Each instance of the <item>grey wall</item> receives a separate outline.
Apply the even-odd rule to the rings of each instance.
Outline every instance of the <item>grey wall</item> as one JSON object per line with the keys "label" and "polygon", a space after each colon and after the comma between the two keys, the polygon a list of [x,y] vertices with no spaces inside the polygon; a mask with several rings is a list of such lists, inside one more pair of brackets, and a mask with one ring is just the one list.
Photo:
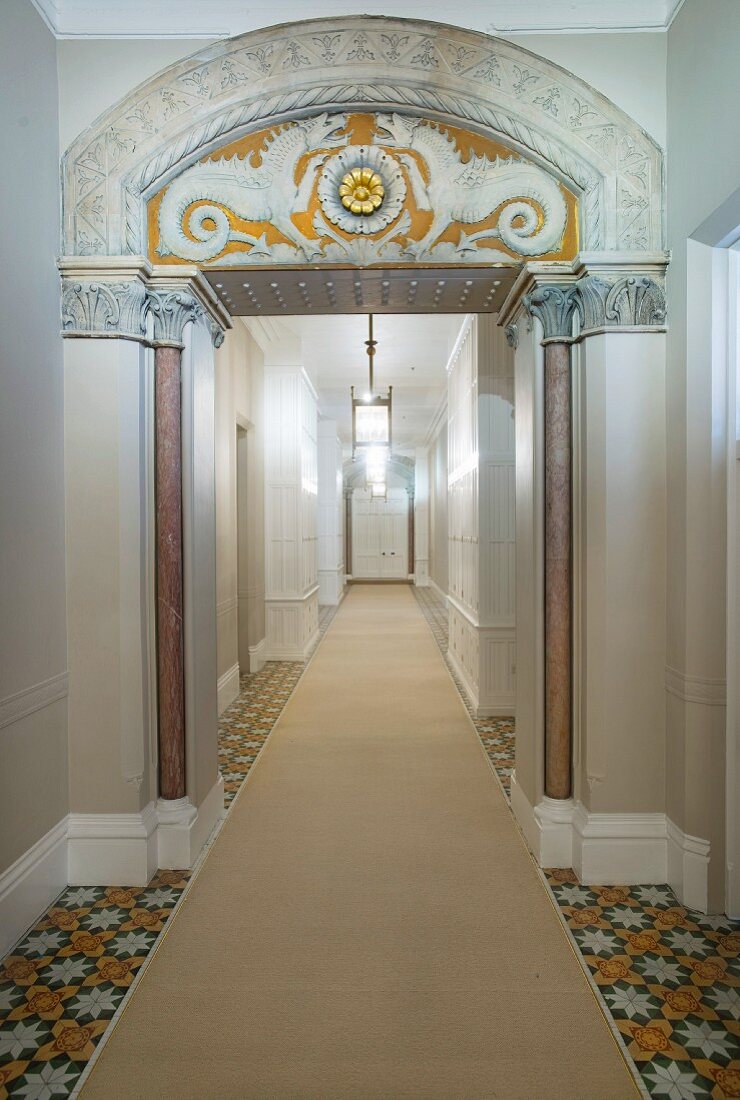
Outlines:
{"label": "grey wall", "polygon": [[3,170],[0,174],[0,199],[4,213],[0,250],[3,284],[0,305],[0,537],[2,552],[0,579],[0,851],[0,870],[8,866],[67,813],[66,699],[42,706],[16,721],[8,719],[60,690],[58,678],[66,668],[64,545],[62,341],[59,336],[59,289],[55,262],[59,236],[57,68],[55,41],[28,0],[5,0],[0,7],[0,131],[3,137]]}

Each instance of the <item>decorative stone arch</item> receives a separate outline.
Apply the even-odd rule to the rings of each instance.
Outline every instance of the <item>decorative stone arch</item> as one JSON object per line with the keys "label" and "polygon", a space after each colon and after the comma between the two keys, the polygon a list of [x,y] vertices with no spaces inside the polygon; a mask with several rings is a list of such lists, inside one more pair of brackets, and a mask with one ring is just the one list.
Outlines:
{"label": "decorative stone arch", "polygon": [[211,45],[152,78],[104,114],[70,146],[63,159],[63,249],[67,256],[146,255],[146,199],[202,156],[252,131],[325,111],[382,110],[416,114],[492,136],[556,176],[579,195],[581,248],[590,251],[654,252],[663,247],[663,160],[661,150],[635,122],[598,92],[562,68],[506,41],[447,25],[381,17],[359,16],[301,22],[265,29]]}
{"label": "decorative stone arch", "polygon": [[[387,112],[422,125],[461,129],[497,144],[577,197],[579,234],[573,250],[554,258],[505,257],[522,270],[497,316],[515,350],[516,374],[531,384],[525,436],[535,441],[544,423],[544,442],[532,443],[530,489],[521,514],[540,512],[530,540],[538,546],[521,591],[531,594],[529,642],[517,648],[517,683],[526,664],[532,697],[546,684],[540,701],[520,728],[535,763],[518,769],[512,788],[514,810],[542,866],[575,866],[585,881],[597,882],[585,856],[590,837],[606,839],[603,821],[588,834],[588,812],[580,801],[585,781],[605,802],[608,785],[606,744],[620,735],[618,714],[605,718],[599,676],[584,668],[579,654],[611,654],[607,670],[613,700],[624,700],[661,645],[619,633],[626,616],[662,618],[660,562],[655,563],[653,588],[637,589],[631,581],[645,574],[643,545],[625,549],[622,515],[614,514],[627,490],[635,515],[665,514],[664,456],[655,440],[663,395],[661,377],[665,327],[664,268],[663,153],[625,112],[573,75],[512,43],[451,26],[383,17],[354,16],[286,24],[216,43],[156,75],[103,115],[69,147],[63,159],[62,328],[72,344],[67,356],[85,372],[93,359],[79,345],[96,338],[95,368],[133,354],[129,340],[154,347],[154,433],[168,445],[157,448],[156,497],[168,515],[158,515],[156,551],[159,590],[169,593],[156,612],[159,649],[157,697],[178,702],[158,724],[161,824],[184,836],[193,822],[184,768],[183,563],[180,447],[182,355],[206,359],[204,323],[217,346],[231,320],[197,265],[150,260],[147,203],[204,157],[288,122],[306,127],[319,116]],[[593,501],[590,541],[583,552],[599,585],[599,567],[609,560],[611,584],[621,586],[620,614],[612,621],[591,605],[588,619],[573,636],[572,442],[578,437],[589,444],[589,476],[579,487],[582,508]],[[600,705],[588,712],[596,733],[581,727],[579,764],[573,754],[572,668],[592,677]],[[661,686],[652,677],[648,692],[653,706],[623,720],[648,740]],[[590,386],[578,399],[576,433],[571,419],[573,363]],[[158,866],[187,866],[191,856],[168,848]],[[629,419],[631,462],[625,472],[622,424]],[[542,448],[544,474],[534,464],[535,448]],[[619,837],[641,838],[639,822]],[[90,413],[81,390],[79,423]],[[659,859],[649,874],[666,881]],[[142,403],[126,411],[135,421]]]}

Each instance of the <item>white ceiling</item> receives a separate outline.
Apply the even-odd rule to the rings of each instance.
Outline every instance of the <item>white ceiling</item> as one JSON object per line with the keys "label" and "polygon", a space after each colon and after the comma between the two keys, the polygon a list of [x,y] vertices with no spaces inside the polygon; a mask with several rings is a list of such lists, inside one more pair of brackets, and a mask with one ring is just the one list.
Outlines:
{"label": "white ceiling", "polygon": [[355,14],[380,14],[447,22],[492,34],[561,33],[595,31],[666,30],[684,0],[561,0],[461,0],[453,7],[438,0],[365,0],[359,5],[349,0],[255,0],[251,3],[240,0],[133,0],[32,0],[54,34],[61,38],[94,37],[132,38],[139,37],[205,38],[228,37],[259,28],[302,19]]}
{"label": "white ceiling", "polygon": [[[374,336],[378,343],[375,359],[375,389],[381,391],[393,385],[393,450],[408,452],[423,443],[445,391],[447,362],[464,318],[459,315],[385,314],[374,317]],[[321,417],[337,420],[340,436],[345,445],[351,442],[350,386],[354,384],[359,395],[367,391],[367,356],[364,342],[367,338],[367,317],[360,315],[281,317],[282,324],[301,338],[304,366],[319,395],[319,409]]]}

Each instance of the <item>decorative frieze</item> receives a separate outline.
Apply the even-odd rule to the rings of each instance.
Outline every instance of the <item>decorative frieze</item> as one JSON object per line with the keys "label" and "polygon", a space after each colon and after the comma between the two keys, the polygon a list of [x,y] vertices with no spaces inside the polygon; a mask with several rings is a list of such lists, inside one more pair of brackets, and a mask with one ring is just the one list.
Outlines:
{"label": "decorative frieze", "polygon": [[[258,129],[326,112],[330,115],[377,109],[431,118],[493,134],[564,181],[581,195],[581,238],[584,248],[650,250],[662,247],[663,154],[637,124],[583,81],[512,43],[470,31],[421,21],[349,16],[333,21],[308,21],[261,30],[211,45],[158,74],[112,107],[68,149],[63,171],[65,248],[78,256],[144,252],[147,241],[146,198],[213,150]],[[273,200],[264,188],[261,199]]]}

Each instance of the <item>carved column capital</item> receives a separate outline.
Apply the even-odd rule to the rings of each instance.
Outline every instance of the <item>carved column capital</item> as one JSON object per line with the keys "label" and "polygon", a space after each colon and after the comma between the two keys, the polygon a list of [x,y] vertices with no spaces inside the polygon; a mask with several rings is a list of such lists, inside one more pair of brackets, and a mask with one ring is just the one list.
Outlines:
{"label": "carved column capital", "polygon": [[640,273],[628,273],[607,277],[595,274],[583,276],[574,284],[574,302],[580,318],[582,334],[605,330],[662,329],[666,319],[666,303],[663,277]]}
{"label": "carved column capital", "polygon": [[544,336],[543,342],[553,341],[564,342],[571,339],[572,331],[572,321],[575,308],[573,284],[540,284],[522,299],[523,306],[530,314],[538,318],[542,323]]}
{"label": "carved column capital", "polygon": [[516,323],[511,323],[505,327],[505,335],[507,343],[510,347],[516,349],[518,345],[518,327]]}
{"label": "carved column capital", "polygon": [[218,322],[211,317],[209,317],[208,322],[209,329],[214,348],[218,349],[224,342],[226,331]]}
{"label": "carved column capital", "polygon": [[147,293],[148,303],[154,322],[153,342],[155,346],[183,347],[183,333],[186,323],[196,321],[204,315],[204,309],[200,302],[186,290],[175,288],[150,289]]}
{"label": "carved column capital", "polygon": [[111,280],[65,276],[62,281],[61,320],[63,337],[101,337],[131,339],[143,341],[146,337],[147,294],[145,284],[138,278]]}

